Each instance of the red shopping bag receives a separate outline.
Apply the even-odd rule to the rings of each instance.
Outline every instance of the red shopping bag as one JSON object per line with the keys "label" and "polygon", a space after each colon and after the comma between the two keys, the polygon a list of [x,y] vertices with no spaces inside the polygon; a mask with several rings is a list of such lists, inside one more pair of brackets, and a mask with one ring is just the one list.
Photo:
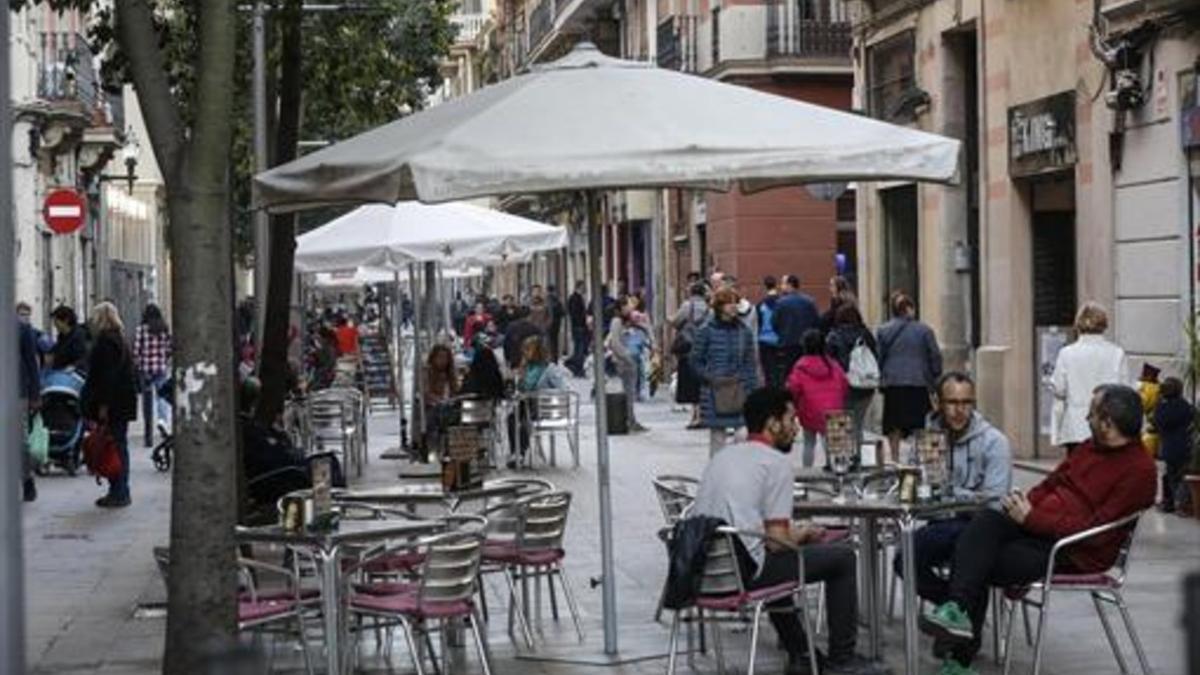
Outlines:
{"label": "red shopping bag", "polygon": [[98,480],[102,478],[111,482],[119,476],[123,468],[118,446],[108,427],[104,425],[99,425],[87,434],[83,442],[83,457],[90,474],[96,476]]}

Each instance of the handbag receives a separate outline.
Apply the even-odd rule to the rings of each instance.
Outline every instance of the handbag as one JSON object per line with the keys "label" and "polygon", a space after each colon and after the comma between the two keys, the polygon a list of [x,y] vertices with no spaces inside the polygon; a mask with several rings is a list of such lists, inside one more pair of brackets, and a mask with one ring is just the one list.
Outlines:
{"label": "handbag", "polygon": [[97,427],[84,438],[83,445],[83,457],[90,473],[97,477],[97,482],[102,478],[111,482],[115,480],[121,474],[123,466],[119,450],[116,442],[107,426],[102,425]]}
{"label": "handbag", "polygon": [[48,459],[49,445],[49,433],[40,414],[33,416],[27,438],[27,445],[29,454],[35,464],[40,465],[46,463]]}

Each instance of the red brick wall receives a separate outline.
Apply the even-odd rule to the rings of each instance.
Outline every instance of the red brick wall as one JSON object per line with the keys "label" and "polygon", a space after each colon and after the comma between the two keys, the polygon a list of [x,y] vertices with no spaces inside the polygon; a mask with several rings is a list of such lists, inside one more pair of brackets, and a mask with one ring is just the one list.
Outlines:
{"label": "red brick wall", "polygon": [[[787,273],[798,274],[803,290],[813,296],[822,308],[829,302],[828,280],[834,273],[834,256],[836,252],[836,202],[823,202],[810,197],[802,187],[787,187],[751,195],[734,192],[727,194],[711,193],[707,198],[707,225],[708,251],[717,268],[738,278],[740,292],[757,301],[763,293],[761,279],[768,274],[778,278]],[[851,80],[847,78],[826,78],[806,76],[804,80],[767,77],[738,79],[735,83],[791,98],[842,109],[849,109],[851,102]]]}

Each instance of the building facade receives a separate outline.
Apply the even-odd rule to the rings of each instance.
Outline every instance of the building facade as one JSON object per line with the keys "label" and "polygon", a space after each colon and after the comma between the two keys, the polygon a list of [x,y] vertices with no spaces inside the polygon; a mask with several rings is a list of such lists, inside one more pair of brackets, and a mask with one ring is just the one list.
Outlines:
{"label": "building facade", "polygon": [[1200,35],[1193,1],[1145,0],[987,2],[983,0],[860,0],[854,32],[855,106],[878,118],[958,138],[964,141],[960,184],[949,186],[891,183],[860,186],[858,208],[860,294],[871,321],[884,320],[888,293],[901,289],[917,297],[921,318],[935,327],[950,366],[973,369],[979,378],[980,407],[1013,438],[1019,456],[1054,455],[1047,441],[1051,402],[1042,383],[1059,348],[1072,338],[1069,327],[1079,304],[1093,299],[1110,308],[1110,336],[1129,352],[1135,369],[1147,361],[1176,372],[1186,351],[1183,327],[1194,313],[1195,183],[1190,179],[1185,119],[1194,114]]}

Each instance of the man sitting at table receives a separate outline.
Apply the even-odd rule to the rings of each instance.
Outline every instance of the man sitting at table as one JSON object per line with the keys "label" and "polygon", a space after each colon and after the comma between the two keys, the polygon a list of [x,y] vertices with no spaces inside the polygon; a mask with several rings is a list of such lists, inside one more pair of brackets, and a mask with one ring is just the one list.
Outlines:
{"label": "man sitting at table", "polygon": [[[1142,411],[1139,393],[1124,385],[1103,385],[1095,390],[1087,419],[1092,435],[1026,496],[1016,490],[1002,500],[1002,511],[981,510],[958,537],[953,556],[947,601],[920,617],[921,629],[939,639],[935,644],[967,646],[945,659],[943,675],[972,673],[968,666],[977,649],[979,632],[990,586],[1020,586],[1043,578],[1053,545],[1060,539],[1152,507],[1156,494],[1156,466],[1141,445]],[[1060,571],[1072,573],[1093,573],[1107,570],[1114,564],[1127,531],[1113,531],[1070,546],[1056,562]]]}
{"label": "man sitting at table", "polygon": [[[1005,435],[986,420],[975,408],[975,384],[969,375],[958,371],[946,373],[938,380],[933,398],[933,411],[926,422],[927,430],[946,432],[949,450],[950,482],[955,490],[975,493],[990,498],[989,507],[999,511],[1001,499],[1009,494],[1012,482],[1012,460],[1009,442]],[[929,523],[916,532],[914,537],[915,581],[917,595],[939,606],[948,599],[948,582],[939,570],[950,561],[959,535],[971,521],[970,513]],[[965,654],[961,660],[968,661],[979,648],[979,643],[962,646]],[[893,561],[896,574],[903,577],[901,556],[897,554]],[[942,644],[935,651],[940,654],[950,653],[950,646]],[[977,618],[982,621],[982,613]]]}
{"label": "man sitting at table", "polygon": [[[807,583],[824,582],[828,624],[830,633],[828,657],[818,657],[824,674],[869,675],[891,672],[881,664],[855,654],[857,631],[857,596],[856,559],[853,549],[841,544],[817,544],[823,530],[810,524],[792,527],[793,469],[789,456],[798,430],[791,395],[782,388],[759,388],[748,396],[743,411],[749,434],[748,441],[727,446],[711,459],[703,475],[691,514],[717,518],[742,531],[765,533],[769,539],[801,545]],[[738,559],[749,590],[797,580],[798,564],[795,551],[754,536],[739,536]],[[775,611],[769,616],[788,654],[788,675],[810,672],[806,637],[795,611]],[[772,610],[785,610],[793,606],[791,597],[769,605]]]}

